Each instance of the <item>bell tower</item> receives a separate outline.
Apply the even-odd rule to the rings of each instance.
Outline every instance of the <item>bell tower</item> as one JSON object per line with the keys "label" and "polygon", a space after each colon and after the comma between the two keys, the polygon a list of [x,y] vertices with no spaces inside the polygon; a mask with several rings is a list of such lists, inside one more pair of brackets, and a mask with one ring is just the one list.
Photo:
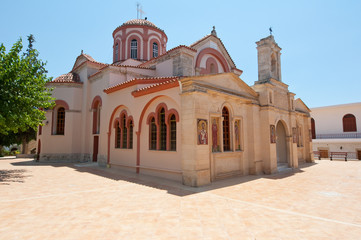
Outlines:
{"label": "bell tower", "polygon": [[280,61],[281,49],[275,41],[273,35],[267,37],[260,40],[260,41],[256,42],[257,46],[258,56],[258,79],[257,83],[263,83],[268,82],[272,79],[282,82],[281,79],[281,63]]}

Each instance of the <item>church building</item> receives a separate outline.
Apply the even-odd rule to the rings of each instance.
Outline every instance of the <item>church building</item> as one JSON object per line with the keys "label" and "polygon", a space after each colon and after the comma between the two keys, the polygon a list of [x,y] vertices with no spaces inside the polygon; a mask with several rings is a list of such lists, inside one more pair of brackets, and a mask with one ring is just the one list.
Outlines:
{"label": "church building", "polygon": [[189,186],[203,186],[219,179],[254,174],[271,174],[279,171],[283,168],[298,168],[299,164],[313,161],[310,110],[300,99],[294,99],[295,94],[288,90],[288,85],[281,81],[281,49],[271,35],[256,42],[258,54],[258,79],[253,86],[247,85],[240,77],[243,73],[236,66],[214,28],[211,33],[188,46],[183,45],[167,50],[167,36],[164,31],[146,19],[134,19],[126,22],[113,31],[113,63],[109,64],[98,62],[89,55],[82,52],[76,59],[70,72],[56,78],[47,85],[53,89],[56,106],[45,111],[47,119],[38,131],[38,157],[40,161],[97,162],[99,166],[103,166],[175,180]]}

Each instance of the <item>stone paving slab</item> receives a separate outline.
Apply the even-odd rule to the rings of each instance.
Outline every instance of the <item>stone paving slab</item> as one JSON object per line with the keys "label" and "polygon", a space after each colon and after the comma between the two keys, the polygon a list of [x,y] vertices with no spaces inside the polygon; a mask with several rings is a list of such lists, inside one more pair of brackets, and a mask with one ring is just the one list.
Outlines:
{"label": "stone paving slab", "polygon": [[201,188],[186,187],[178,183],[157,178],[97,167],[93,165],[76,166],[75,164],[47,164],[37,163],[29,159],[0,159],[0,239],[180,239],[248,239],[252,240],[273,239],[361,239],[361,161],[318,161],[314,164],[307,164],[292,172],[271,175],[249,176],[223,180]]}

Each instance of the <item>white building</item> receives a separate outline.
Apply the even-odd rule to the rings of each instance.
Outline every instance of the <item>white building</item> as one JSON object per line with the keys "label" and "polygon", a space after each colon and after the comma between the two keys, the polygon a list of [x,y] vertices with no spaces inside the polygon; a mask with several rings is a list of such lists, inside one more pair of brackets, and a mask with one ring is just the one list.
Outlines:
{"label": "white building", "polygon": [[322,107],[312,108],[311,111],[311,120],[313,144],[313,150],[320,152],[321,156],[326,158],[330,156],[330,152],[346,152],[349,159],[361,159],[361,102],[357,103],[354,103]]}

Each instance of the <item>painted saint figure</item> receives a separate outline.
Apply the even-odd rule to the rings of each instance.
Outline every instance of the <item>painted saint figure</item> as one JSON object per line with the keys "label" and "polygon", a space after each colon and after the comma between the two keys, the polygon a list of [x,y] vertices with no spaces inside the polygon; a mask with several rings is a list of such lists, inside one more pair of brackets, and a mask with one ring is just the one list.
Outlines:
{"label": "painted saint figure", "polygon": [[218,151],[218,137],[217,133],[218,129],[216,119],[213,119],[212,128],[212,151],[214,152]]}
{"label": "painted saint figure", "polygon": [[198,123],[198,144],[203,145],[209,144],[208,143],[208,135],[207,131],[206,122],[205,120],[199,120]]}
{"label": "painted saint figure", "polygon": [[235,125],[234,128],[235,132],[235,136],[236,150],[240,150],[241,149],[240,146],[239,131],[238,121],[235,121]]}

